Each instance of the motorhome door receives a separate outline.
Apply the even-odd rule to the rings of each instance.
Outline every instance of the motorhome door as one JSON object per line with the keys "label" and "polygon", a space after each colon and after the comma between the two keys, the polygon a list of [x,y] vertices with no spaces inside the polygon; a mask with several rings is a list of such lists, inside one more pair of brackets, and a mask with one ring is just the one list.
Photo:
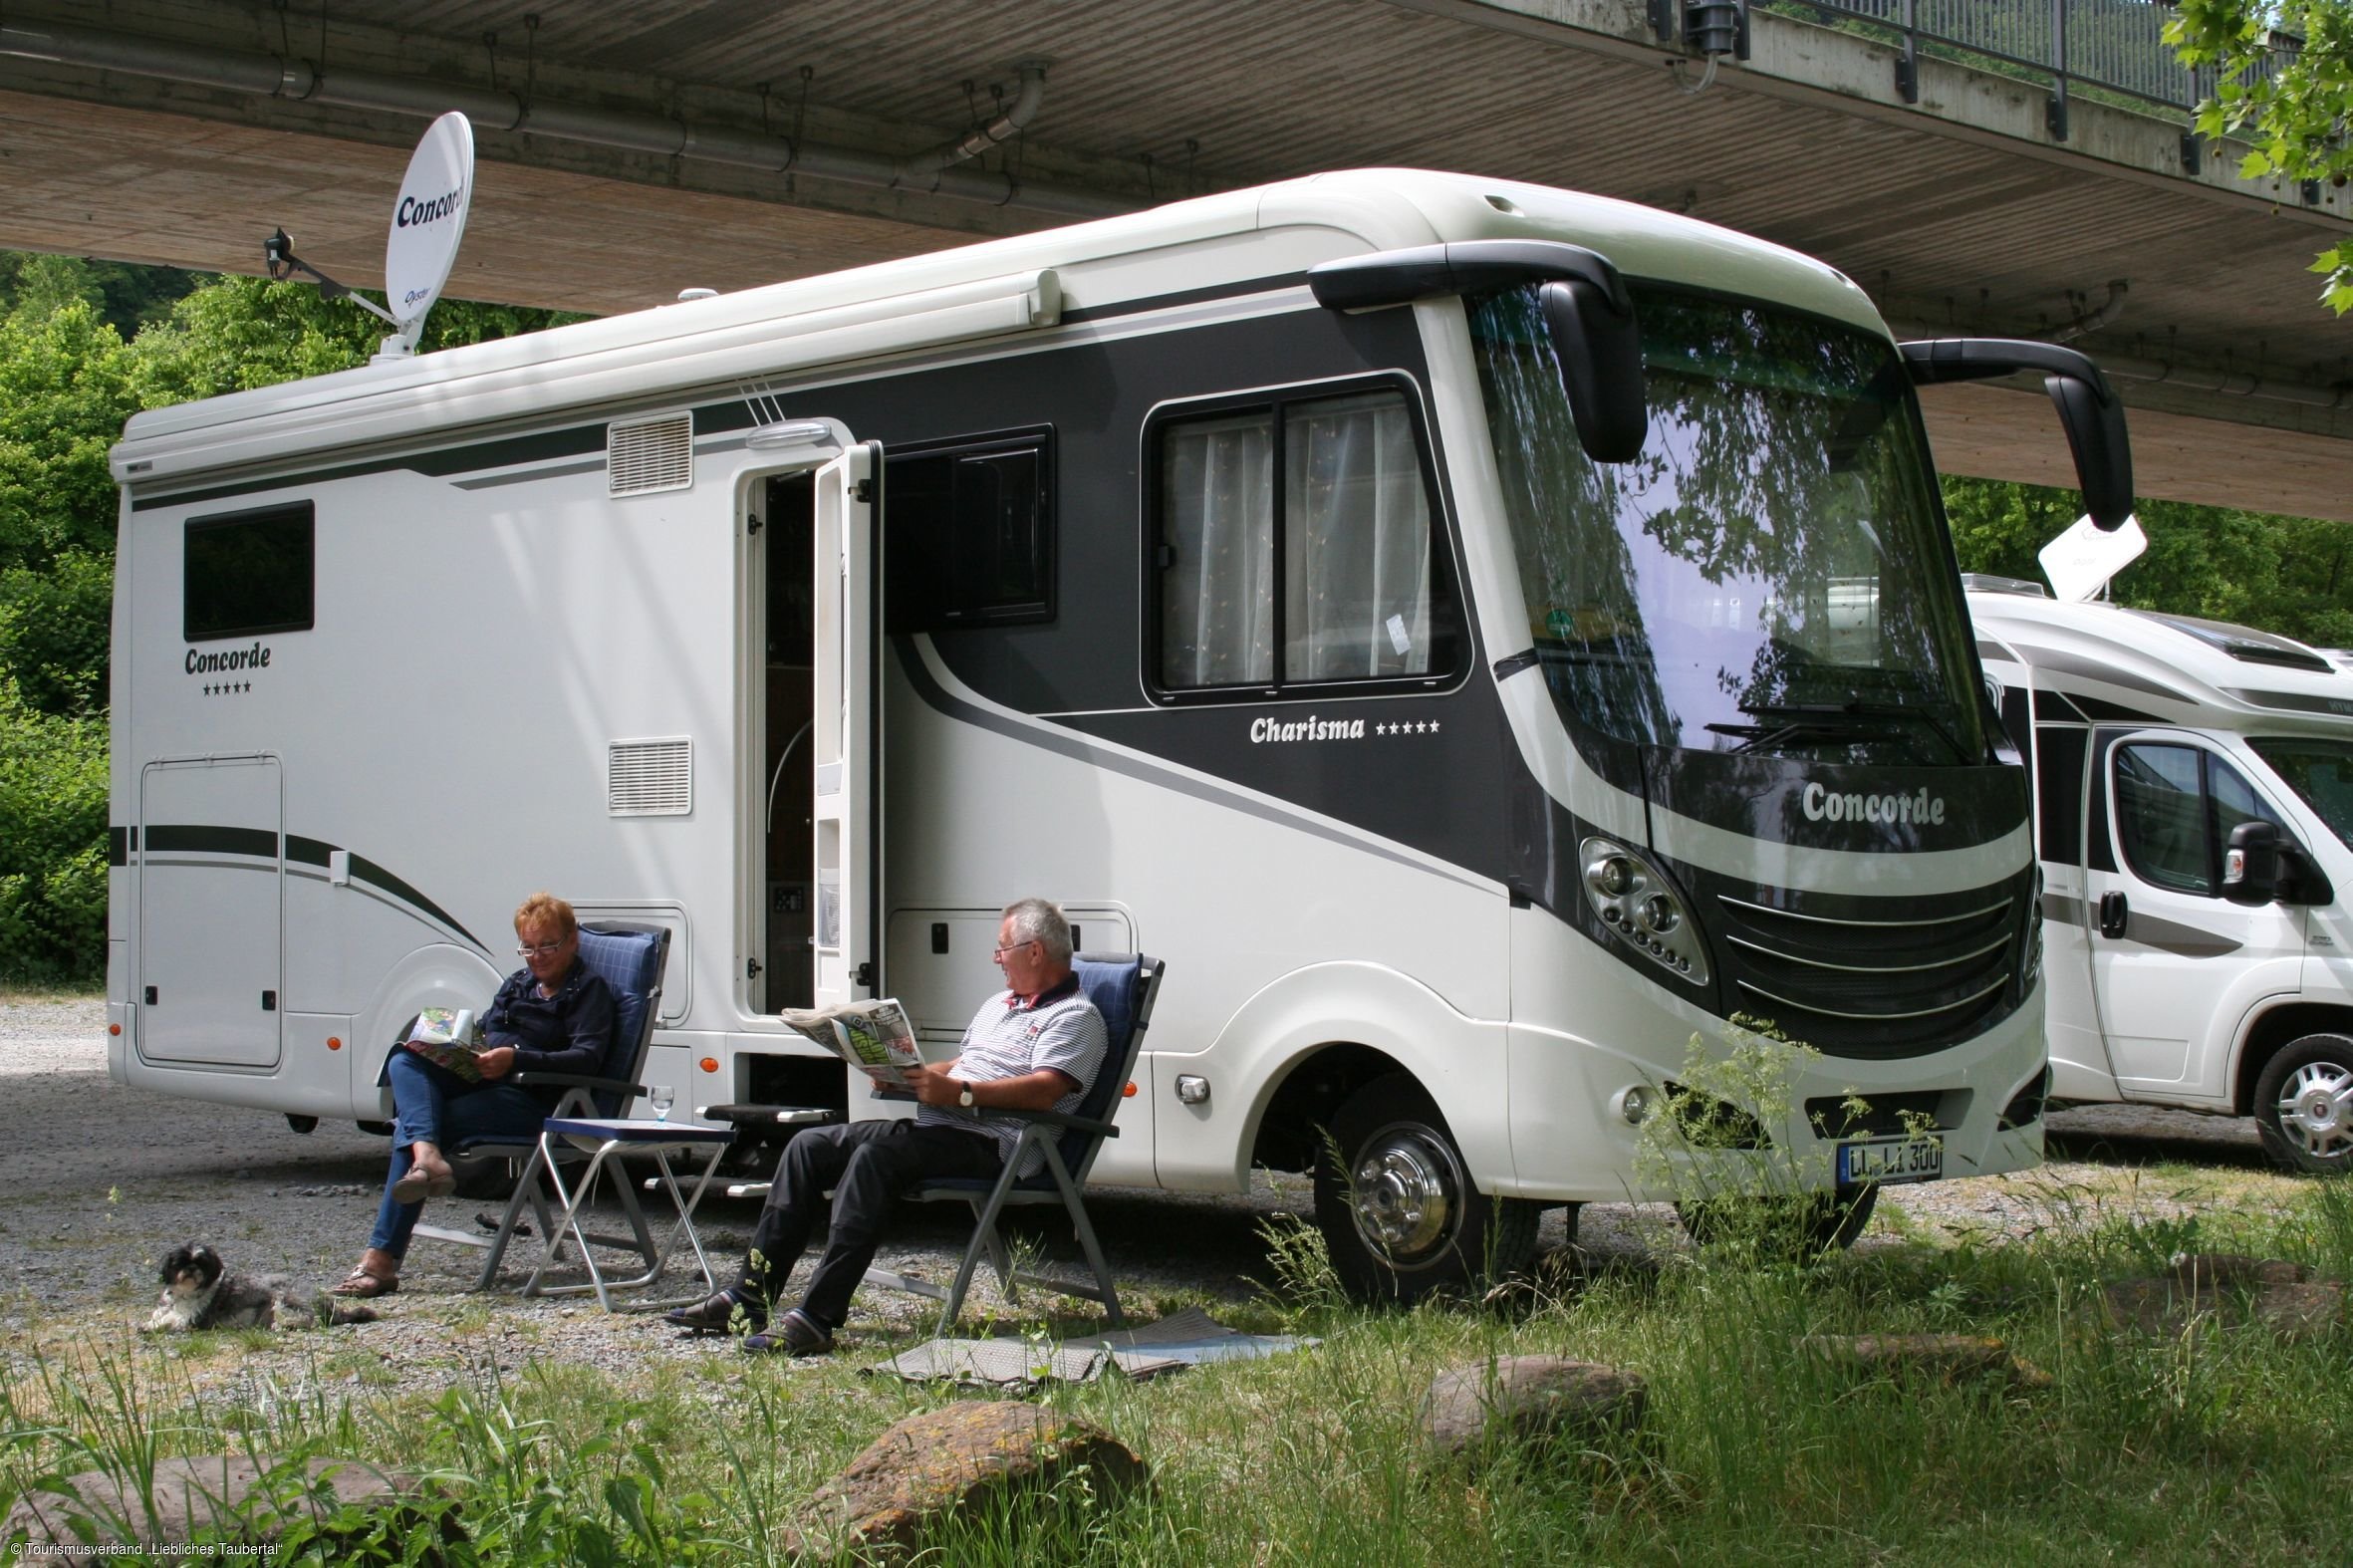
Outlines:
{"label": "motorhome door", "polygon": [[2226,757],[2188,731],[2103,729],[2096,733],[2101,805],[2109,854],[2085,869],[2094,991],[2116,1076],[2123,1090],[2215,1093],[2236,1019],[2219,1016],[2219,1008],[2244,1006],[2245,988],[2232,983],[2250,966],[2283,959],[2284,988],[2294,990],[2303,948],[2302,912],[2278,903],[2249,909],[2221,897],[2222,858],[2230,829],[2251,818],[2271,820],[2288,835],[2285,819]]}
{"label": "motorhome door", "polygon": [[814,709],[811,720],[813,783],[814,1002],[821,1007],[880,994],[879,884],[880,710],[876,520],[883,469],[881,444],[869,442],[851,448],[815,472]]}
{"label": "motorhome door", "polygon": [[141,769],[137,1048],[149,1060],[251,1070],[275,1068],[281,1052],[283,863],[281,769],[275,756],[249,755],[154,760]]}

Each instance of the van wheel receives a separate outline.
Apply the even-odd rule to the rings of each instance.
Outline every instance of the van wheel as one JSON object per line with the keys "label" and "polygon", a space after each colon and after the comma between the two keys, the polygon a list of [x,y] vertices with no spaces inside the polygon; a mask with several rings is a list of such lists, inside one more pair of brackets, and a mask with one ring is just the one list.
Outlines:
{"label": "van wheel", "polygon": [[1759,1251],[1775,1257],[1810,1258],[1849,1247],[1863,1233],[1876,1207],[1880,1189],[1876,1183],[1838,1190],[1755,1197],[1721,1197],[1677,1203],[1677,1213],[1688,1234],[1700,1246],[1752,1240]]}
{"label": "van wheel", "polygon": [[2274,1163],[2288,1170],[2335,1174],[2353,1168],[2353,1037],[2324,1033],[2300,1037],[2279,1050],[2265,1065],[2255,1084],[2253,1112],[2266,1153]]}
{"label": "van wheel", "polygon": [[1490,1198],[1478,1191],[1435,1103],[1408,1075],[1389,1074],[1357,1090],[1332,1119],[1329,1141],[1316,1166],[1316,1214],[1337,1276],[1352,1296],[1372,1304],[1412,1303],[1438,1292],[1470,1288],[1523,1267],[1533,1258],[1541,1207],[1527,1200]]}

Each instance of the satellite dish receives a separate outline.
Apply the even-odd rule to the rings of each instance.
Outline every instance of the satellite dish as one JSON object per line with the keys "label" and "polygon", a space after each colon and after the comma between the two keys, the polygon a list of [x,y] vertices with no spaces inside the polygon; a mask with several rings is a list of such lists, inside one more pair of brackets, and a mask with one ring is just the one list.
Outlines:
{"label": "satellite dish", "polygon": [[2141,555],[2147,548],[2147,538],[2136,516],[2128,515],[2115,530],[2101,530],[2088,513],[2044,547],[2037,557],[2059,601],[2084,602],[2096,597],[2117,572]]}
{"label": "satellite dish", "polygon": [[387,245],[385,272],[388,304],[400,335],[385,347],[395,355],[412,352],[420,336],[424,319],[438,298],[452,268],[466,222],[473,185],[474,151],[470,123],[462,113],[450,112],[433,121],[412,154],[393,207]]}

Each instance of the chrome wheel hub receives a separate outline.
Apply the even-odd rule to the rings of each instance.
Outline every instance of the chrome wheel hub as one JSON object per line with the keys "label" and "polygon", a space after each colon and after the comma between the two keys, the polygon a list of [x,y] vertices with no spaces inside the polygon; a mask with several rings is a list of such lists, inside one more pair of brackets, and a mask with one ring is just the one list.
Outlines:
{"label": "chrome wheel hub", "polygon": [[1352,1174],[1350,1201],[1356,1227],[1366,1243],[1396,1266],[1411,1266],[1440,1256],[1451,1242],[1466,1185],[1461,1168],[1444,1140],[1428,1128],[1404,1123],[1376,1132],[1361,1148]]}
{"label": "chrome wheel hub", "polygon": [[2330,1160],[2353,1152],[2353,1071],[2342,1065],[2320,1061],[2297,1069],[2282,1087],[2277,1109],[2281,1129],[2310,1157]]}

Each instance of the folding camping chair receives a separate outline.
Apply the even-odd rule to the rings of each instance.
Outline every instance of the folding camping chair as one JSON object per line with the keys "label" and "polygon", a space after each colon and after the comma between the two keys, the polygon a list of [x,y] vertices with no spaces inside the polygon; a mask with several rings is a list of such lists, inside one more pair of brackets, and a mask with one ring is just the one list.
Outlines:
{"label": "folding camping chair", "polygon": [[[642,930],[581,926],[580,952],[583,962],[613,988],[617,1005],[614,1031],[602,1075],[580,1076],[518,1070],[511,1081],[524,1087],[561,1086],[564,1092],[549,1119],[621,1117],[644,1090],[640,1080],[656,1017],[670,941],[666,927]],[[559,1232],[544,1184],[545,1171],[539,1158],[542,1130],[470,1138],[445,1151],[457,1162],[503,1157],[518,1164],[516,1184],[494,1233],[486,1234],[418,1223],[413,1236],[487,1249],[483,1268],[472,1289],[487,1289],[495,1278],[527,1205],[534,1213],[542,1236],[558,1240]],[[589,1242],[636,1252],[650,1270],[658,1270],[661,1254],[629,1183],[616,1183],[632,1233],[628,1237],[582,1233]],[[593,1152],[574,1150],[569,1143],[554,1139],[555,1158],[587,1161]]]}
{"label": "folding camping chair", "polygon": [[[1119,1136],[1111,1120],[1127,1088],[1166,964],[1142,954],[1080,954],[1072,962],[1081,987],[1106,1020],[1107,1044],[1104,1063],[1074,1114],[987,1109],[972,1113],[983,1122],[1018,1122],[1021,1136],[996,1178],[943,1178],[924,1183],[908,1195],[915,1201],[963,1201],[971,1207],[976,1223],[951,1287],[881,1267],[868,1269],[865,1282],[943,1301],[938,1333],[944,1336],[953,1326],[980,1258],[988,1258],[1009,1301],[1022,1283],[1103,1303],[1112,1328],[1125,1324],[1113,1282],[1085,1207],[1082,1188],[1104,1139]],[[1068,1213],[1094,1279],[1093,1285],[1016,1269],[996,1225],[1003,1208],[1058,1204]],[[1032,1147],[1044,1151],[1044,1168],[1024,1179],[1015,1176]]]}

